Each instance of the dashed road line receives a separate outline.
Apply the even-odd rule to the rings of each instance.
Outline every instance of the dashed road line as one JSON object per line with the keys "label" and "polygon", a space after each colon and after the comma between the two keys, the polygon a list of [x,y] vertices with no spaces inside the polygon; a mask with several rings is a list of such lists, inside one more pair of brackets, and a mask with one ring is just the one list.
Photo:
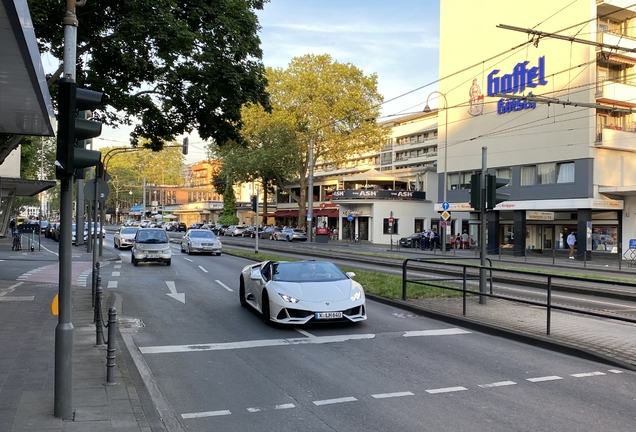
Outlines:
{"label": "dashed road line", "polygon": [[583,373],[571,374],[572,377],[579,378],[585,377],[600,376],[606,375],[606,374],[602,372],[597,371],[595,372]]}
{"label": "dashed road line", "polygon": [[120,272],[112,272],[111,276],[114,277],[118,277],[120,276]]}
{"label": "dashed road line", "polygon": [[515,385],[518,383],[511,381],[500,381],[502,382],[497,382],[488,384],[478,385],[478,387],[485,388],[491,388],[505,386]]}
{"label": "dashed road line", "polygon": [[432,394],[447,393],[452,392],[465,391],[469,390],[465,387],[457,386],[459,387],[451,387],[445,388],[431,389],[425,390],[427,393]]}
{"label": "dashed road line", "polygon": [[444,335],[467,334],[472,333],[469,331],[457,328],[452,328],[450,329],[439,329],[433,330],[413,331],[409,331],[405,332],[403,336],[406,337],[433,336]]}
{"label": "dashed road line", "polygon": [[358,401],[355,397],[344,397],[342,398],[338,398],[322,400],[314,401],[313,402],[314,405],[319,406],[334,404],[350,402]]}
{"label": "dashed road line", "polygon": [[186,258],[184,257],[183,259],[190,262],[193,262],[193,260],[188,258]]}
{"label": "dashed road line", "polygon": [[219,280],[215,280],[216,282],[227,290],[231,292],[233,292],[233,290]]}
{"label": "dashed road line", "polygon": [[109,281],[108,284],[107,288],[110,289],[116,289],[118,286],[118,281]]}
{"label": "dashed road line", "polygon": [[[296,406],[292,403],[286,403],[288,404],[284,404],[276,405],[273,409],[275,410],[279,410],[295,408]],[[248,412],[253,413],[270,410],[267,408],[251,407],[246,409]]]}
{"label": "dashed road line", "polygon": [[612,369],[608,371],[615,374],[621,374],[624,372],[619,370],[613,369]]}
{"label": "dashed road line", "polygon": [[393,398],[397,397],[414,396],[414,393],[410,392],[411,391],[408,391],[404,392],[387,393],[379,394],[372,394],[371,396],[376,399]]}
{"label": "dashed road line", "polygon": [[540,382],[557,380],[561,380],[564,378],[557,376],[546,376],[544,377],[528,378],[527,381],[534,382]]}
{"label": "dashed road line", "polygon": [[180,415],[185,419],[200,418],[218,416],[230,415],[232,413],[228,410],[221,410],[217,411],[213,411],[194,413],[190,413]]}
{"label": "dashed road line", "polygon": [[208,272],[204,267],[200,266],[198,266],[203,272],[208,273]]}

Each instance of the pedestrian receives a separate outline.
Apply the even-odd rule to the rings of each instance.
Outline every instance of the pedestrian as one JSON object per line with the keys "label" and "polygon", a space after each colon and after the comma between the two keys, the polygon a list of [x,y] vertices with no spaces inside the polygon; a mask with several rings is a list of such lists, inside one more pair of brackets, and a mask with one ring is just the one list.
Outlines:
{"label": "pedestrian", "polygon": [[338,229],[339,228],[335,227],[333,229],[333,240],[338,240]]}
{"label": "pedestrian", "polygon": [[428,235],[426,231],[427,230],[423,230],[419,235],[420,248],[422,251],[426,250],[427,246]]}
{"label": "pedestrian", "polygon": [[460,248],[461,244],[461,234],[457,232],[454,243],[454,248],[456,249]]}
{"label": "pedestrian", "polygon": [[576,236],[575,236],[574,232],[570,232],[570,233],[567,238],[567,243],[569,247],[570,250],[569,255],[569,259],[575,259],[574,253],[575,253]]}
{"label": "pedestrian", "polygon": [[464,229],[461,240],[461,245],[463,249],[467,249],[470,245],[469,244],[469,237],[466,231]]}
{"label": "pedestrian", "polygon": [[11,235],[14,236],[16,235],[16,221],[14,217],[12,216],[10,220],[9,227],[11,231]]}

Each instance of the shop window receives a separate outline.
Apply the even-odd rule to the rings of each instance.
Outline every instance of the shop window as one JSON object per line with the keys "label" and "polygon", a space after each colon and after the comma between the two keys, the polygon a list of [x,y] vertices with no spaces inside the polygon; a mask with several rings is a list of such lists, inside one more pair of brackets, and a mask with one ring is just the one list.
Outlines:
{"label": "shop window", "polygon": [[536,185],[536,166],[532,165],[533,166],[522,166],[520,172],[520,185],[525,186]]}
{"label": "shop window", "polygon": [[546,163],[537,165],[537,170],[538,184],[552,184],[556,183],[556,163]]}
{"label": "shop window", "polygon": [[393,223],[391,228],[389,225],[389,219],[384,217],[383,222],[383,234],[389,235],[390,234],[399,234],[399,230],[398,225],[399,219],[395,218],[393,219]]}

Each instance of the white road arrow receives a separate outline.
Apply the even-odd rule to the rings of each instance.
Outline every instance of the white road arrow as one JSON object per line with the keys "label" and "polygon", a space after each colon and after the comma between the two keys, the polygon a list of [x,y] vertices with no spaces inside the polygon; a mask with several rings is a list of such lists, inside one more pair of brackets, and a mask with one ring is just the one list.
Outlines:
{"label": "white road arrow", "polygon": [[171,292],[166,294],[169,296],[185,304],[185,293],[177,293],[175,283],[174,281],[166,281],[166,283]]}

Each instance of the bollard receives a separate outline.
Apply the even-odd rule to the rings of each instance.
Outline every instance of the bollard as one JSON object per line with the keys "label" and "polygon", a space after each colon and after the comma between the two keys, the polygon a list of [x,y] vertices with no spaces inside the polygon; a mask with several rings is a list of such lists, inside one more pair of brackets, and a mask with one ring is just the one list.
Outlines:
{"label": "bollard", "polygon": [[98,284],[96,292],[96,297],[94,313],[94,318],[96,326],[96,346],[103,345],[103,331],[102,327],[101,306],[102,294],[101,279]]}
{"label": "bollard", "polygon": [[115,344],[116,324],[117,326],[116,317],[116,307],[110,307],[108,315],[108,330],[107,353],[107,361],[106,365],[107,369],[107,383],[114,383],[114,376],[116,363],[115,361],[116,357],[115,350],[116,352]]}

